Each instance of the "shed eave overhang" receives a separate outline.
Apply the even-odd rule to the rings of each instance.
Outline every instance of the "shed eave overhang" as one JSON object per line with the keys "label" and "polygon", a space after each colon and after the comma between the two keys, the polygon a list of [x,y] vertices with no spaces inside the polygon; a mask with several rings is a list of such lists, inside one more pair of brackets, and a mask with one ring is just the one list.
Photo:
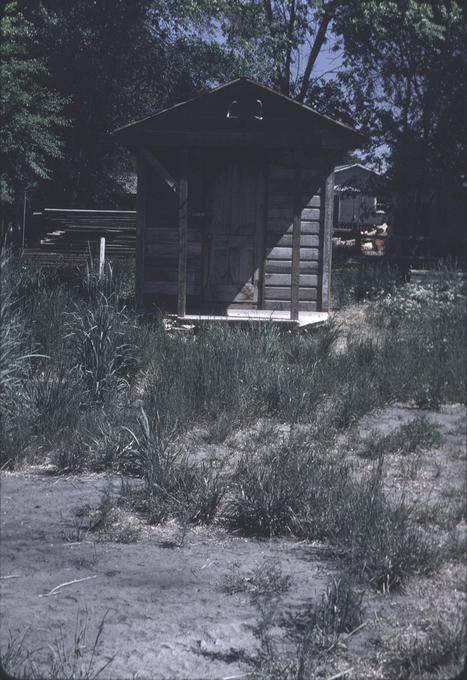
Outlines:
{"label": "shed eave overhang", "polygon": [[160,129],[154,130],[128,129],[120,133],[120,140],[132,148],[163,147],[238,147],[266,149],[297,149],[305,151],[315,149],[344,150],[360,146],[361,142],[350,136],[344,135],[337,136],[327,133],[312,133],[277,130],[271,130],[264,132],[258,130],[238,132],[208,132],[204,131]]}

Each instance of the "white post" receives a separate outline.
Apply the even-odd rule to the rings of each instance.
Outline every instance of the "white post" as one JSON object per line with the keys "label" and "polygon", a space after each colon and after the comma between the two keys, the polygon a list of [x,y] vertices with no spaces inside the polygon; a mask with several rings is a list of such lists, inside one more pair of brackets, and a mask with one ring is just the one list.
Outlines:
{"label": "white post", "polygon": [[26,203],[27,199],[27,190],[25,189],[24,193],[23,212],[22,233],[22,244],[21,251],[22,249],[22,254],[24,253],[25,245],[25,239],[26,217],[26,213],[27,207]]}
{"label": "white post", "polygon": [[101,237],[100,240],[99,264],[99,279],[101,279],[104,273],[105,253],[105,237]]}

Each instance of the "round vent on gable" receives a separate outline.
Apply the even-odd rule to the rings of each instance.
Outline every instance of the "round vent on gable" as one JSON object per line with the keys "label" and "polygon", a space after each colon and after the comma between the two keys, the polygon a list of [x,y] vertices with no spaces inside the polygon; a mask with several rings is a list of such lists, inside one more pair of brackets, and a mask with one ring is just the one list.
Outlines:
{"label": "round vent on gable", "polygon": [[263,104],[261,99],[246,98],[232,100],[227,109],[227,119],[252,120],[252,119],[263,120]]}

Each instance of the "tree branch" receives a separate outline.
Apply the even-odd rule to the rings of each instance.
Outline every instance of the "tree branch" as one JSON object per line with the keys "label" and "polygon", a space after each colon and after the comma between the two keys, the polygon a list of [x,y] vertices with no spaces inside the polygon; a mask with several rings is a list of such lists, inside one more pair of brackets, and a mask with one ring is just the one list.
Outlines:
{"label": "tree branch", "polygon": [[[263,0],[262,4],[266,15],[269,31],[270,34],[273,41],[274,42],[276,38],[276,33],[274,29],[274,18],[272,9],[271,0]],[[276,65],[277,83],[282,87],[282,75],[280,66],[277,62]]]}
{"label": "tree branch", "polygon": [[295,0],[290,0],[290,6],[289,19],[287,33],[287,48],[285,66],[285,70],[283,80],[283,93],[289,96],[290,94],[291,66],[292,45],[294,26],[295,28]]}
{"label": "tree branch", "polygon": [[327,30],[332,18],[331,14],[326,12],[323,16],[319,25],[312,48],[309,55],[303,76],[302,83],[297,99],[299,102],[303,102],[308,90],[312,71],[325,40]]}

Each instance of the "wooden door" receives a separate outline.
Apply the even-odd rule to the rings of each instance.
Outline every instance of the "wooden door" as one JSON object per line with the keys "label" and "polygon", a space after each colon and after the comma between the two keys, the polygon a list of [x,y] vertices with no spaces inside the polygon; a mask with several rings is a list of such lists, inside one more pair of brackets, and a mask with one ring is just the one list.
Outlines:
{"label": "wooden door", "polygon": [[217,160],[210,177],[207,199],[207,221],[204,242],[204,301],[227,307],[231,304],[235,306],[256,307],[258,302],[259,267],[262,256],[258,231],[262,229],[261,211],[262,207],[262,185],[259,163],[252,157],[241,153]]}

